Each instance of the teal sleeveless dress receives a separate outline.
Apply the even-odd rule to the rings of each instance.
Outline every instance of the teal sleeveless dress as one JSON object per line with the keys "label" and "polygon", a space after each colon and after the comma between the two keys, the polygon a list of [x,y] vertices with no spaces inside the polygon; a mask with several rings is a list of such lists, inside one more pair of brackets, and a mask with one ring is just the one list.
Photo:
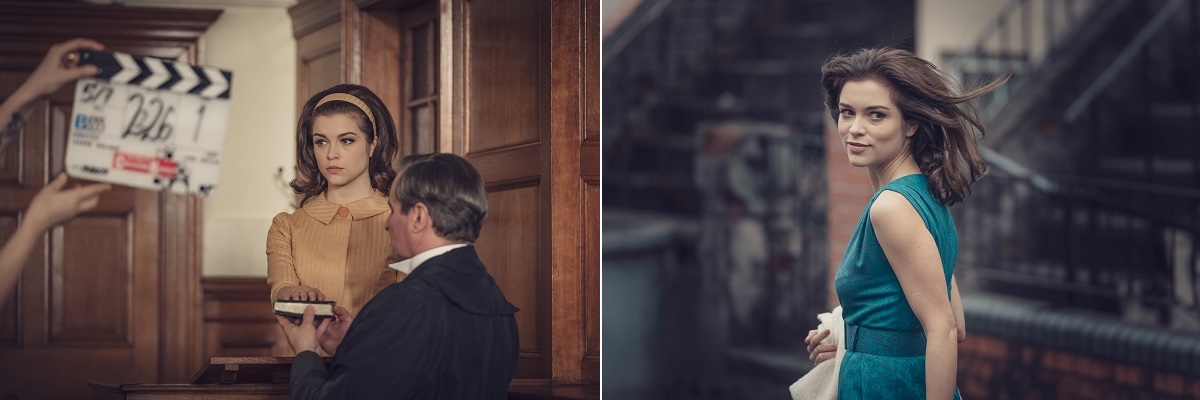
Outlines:
{"label": "teal sleeveless dress", "polygon": [[[950,282],[956,262],[958,244],[956,230],[949,210],[936,199],[930,190],[927,177],[922,174],[912,174],[893,180],[873,196],[865,209],[851,238],[835,278],[835,287],[844,313],[846,352],[841,364],[838,383],[838,399],[924,399],[926,392],[925,369],[925,336],[922,326],[909,305],[896,276],[877,239],[869,217],[870,207],[883,191],[888,190],[901,194],[912,204],[935,240],[941,259],[946,281],[946,296],[950,296]],[[956,389],[955,400],[960,398]]]}

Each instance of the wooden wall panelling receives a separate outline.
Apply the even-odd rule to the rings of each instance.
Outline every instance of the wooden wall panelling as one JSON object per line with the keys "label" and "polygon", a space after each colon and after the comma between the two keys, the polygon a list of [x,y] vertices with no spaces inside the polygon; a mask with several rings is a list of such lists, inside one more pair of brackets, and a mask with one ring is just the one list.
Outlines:
{"label": "wooden wall panelling", "polygon": [[[584,314],[580,245],[583,241],[581,224],[582,208],[580,203],[582,191],[580,179],[578,147],[582,136],[581,125],[579,84],[582,78],[578,66],[580,39],[578,24],[578,0],[551,2],[549,62],[556,67],[550,70],[550,131],[543,152],[543,162],[551,192],[549,203],[550,223],[559,227],[550,238],[552,275],[551,292],[563,294],[554,296],[551,306],[554,330],[553,382],[576,382],[580,380],[584,333],[582,321]],[[566,228],[569,220],[573,222],[574,229]]]}
{"label": "wooden wall panelling", "polygon": [[582,246],[586,243],[588,222],[583,199],[584,183],[582,179],[580,146],[584,136],[585,128],[583,83],[586,76],[584,69],[583,0],[551,2],[549,19],[549,64],[555,67],[549,69],[549,132],[543,149],[545,169],[551,191],[549,206],[550,223],[557,228],[549,238],[551,244],[552,292],[556,294],[552,301],[554,331],[553,383],[574,383],[584,381],[582,370],[586,344],[587,331],[584,318],[588,315],[584,284],[587,267]]}
{"label": "wooden wall panelling", "polygon": [[[51,285],[51,315],[49,340],[53,345],[96,344],[109,345],[129,343],[138,343],[129,332],[132,322],[137,319],[137,314],[130,315],[135,305],[132,291],[113,291],[112,288],[135,287],[133,265],[128,248],[132,247],[128,235],[114,235],[113,232],[128,232],[132,230],[128,219],[119,214],[115,216],[80,216],[53,230],[50,246],[53,257],[50,267]],[[85,265],[91,268],[64,268],[69,265]],[[69,243],[76,247],[66,252]],[[147,300],[155,300],[153,294]],[[83,251],[73,251],[81,247]],[[136,321],[143,325],[145,321]]]}
{"label": "wooden wall panelling", "polygon": [[[517,316],[521,339],[521,356],[515,378],[519,380],[549,382],[552,377],[552,330],[549,238],[554,233],[547,211],[551,200],[545,178],[545,137],[549,126],[548,67],[546,58],[548,2],[535,0],[510,1],[490,0],[458,1],[455,9],[461,16],[455,19],[462,30],[453,42],[456,62],[462,60],[461,80],[464,88],[454,100],[462,120],[454,129],[465,155],[483,174],[493,208],[477,246],[486,265],[491,268],[507,297],[522,310]],[[512,237],[528,237],[527,241],[512,241]]]}
{"label": "wooden wall panelling", "polygon": [[220,14],[220,10],[196,10],[174,9],[173,13],[160,8],[109,6],[64,2],[58,2],[0,1],[0,6],[5,12],[0,15],[0,38],[6,42],[0,60],[0,68],[22,70],[29,65],[37,66],[49,45],[76,37],[99,38],[110,50],[116,48],[140,48],[139,55],[194,61],[198,59],[194,48],[205,31]]}
{"label": "wooden wall panelling", "polygon": [[[159,294],[160,284],[184,291],[188,282],[163,282],[159,280],[160,269],[188,270],[189,266],[159,262],[160,250],[159,199],[157,193],[118,187],[102,196],[97,209],[51,229],[43,238],[23,271],[14,303],[19,310],[17,343],[0,353],[0,375],[13,378],[0,384],[0,393],[54,397],[86,394],[82,381],[89,379],[157,380],[162,378],[160,356],[168,351],[160,346],[159,331],[175,333],[182,327],[163,324]],[[16,187],[0,187],[0,192],[28,195],[16,208],[23,211],[31,197],[50,177],[62,170],[73,89],[70,85],[32,107],[23,137],[25,159],[23,184]],[[183,319],[196,313],[184,309]],[[32,160],[49,161],[30,165]]]}
{"label": "wooden wall panelling", "polygon": [[[18,345],[18,335],[19,323],[16,300],[19,295],[19,291],[15,290],[6,298],[0,299],[0,334],[0,348],[9,347],[14,347]],[[17,226],[17,214],[14,212],[4,212],[0,211],[0,243],[7,243],[8,240],[15,231]]]}
{"label": "wooden wall panelling", "polygon": [[[11,143],[0,154],[0,185],[3,189],[4,196],[0,196],[0,218],[4,218],[0,225],[0,238],[7,242],[7,238],[15,231],[21,214],[36,192],[35,188],[27,188],[25,184],[28,180],[25,176],[33,176],[35,168],[39,174],[44,157],[42,141],[37,140],[29,141],[24,134],[11,139]],[[20,317],[18,297],[22,294],[20,280],[13,291],[0,307],[0,348],[18,347],[22,329]],[[0,71],[0,94],[12,93],[28,77],[29,71]],[[33,168],[23,168],[26,163],[30,164]]]}
{"label": "wooden wall panelling", "polygon": [[582,127],[584,135],[583,139],[585,143],[594,145],[597,152],[593,155],[585,155],[581,160],[595,162],[594,169],[584,168],[581,172],[594,176],[599,180],[599,152],[601,105],[600,80],[601,65],[600,0],[583,0],[582,11],[579,15],[579,28],[582,38],[580,67],[582,75],[582,84],[580,88],[584,121]]}
{"label": "wooden wall panelling", "polygon": [[461,82],[463,65],[462,58],[463,52],[456,50],[456,44],[462,40],[463,25],[461,21],[455,22],[461,12],[461,5],[456,5],[454,0],[436,0],[438,16],[439,44],[437,51],[439,68],[438,92],[440,97],[437,114],[437,143],[440,151],[463,155],[464,151],[461,135],[455,133],[461,133],[461,107],[456,108],[456,104],[461,104],[461,90],[465,85],[455,83]]}
{"label": "wooden wall panelling", "polygon": [[543,58],[546,39],[546,2],[531,0],[475,0],[465,2],[466,30],[466,106],[469,111],[465,137],[467,154],[541,141],[549,103],[546,93],[548,66]]}
{"label": "wooden wall panelling", "polygon": [[302,108],[304,103],[314,94],[335,84],[345,82],[343,63],[343,8],[340,0],[305,0],[290,8],[289,13],[292,20],[294,37],[297,41],[297,115]]}
{"label": "wooden wall panelling", "polygon": [[[199,208],[196,199],[118,187],[103,195],[97,209],[50,231],[22,273],[16,296],[4,304],[0,332],[12,332],[0,347],[0,397],[11,393],[22,398],[82,398],[88,394],[84,379],[106,379],[149,382],[179,382],[188,377],[198,365],[199,297]],[[145,8],[58,2],[0,2],[0,97],[9,94],[39,62],[50,45],[75,37],[91,37],[105,44],[108,50],[200,63],[201,37],[221,11]],[[32,197],[62,166],[74,85],[69,85],[31,108],[25,133],[8,148],[0,175],[0,215],[19,216]]]}
{"label": "wooden wall panelling", "polygon": [[539,275],[539,254],[541,238],[544,233],[539,229],[531,229],[539,219],[541,191],[538,185],[525,185],[488,191],[489,216],[476,245],[481,258],[509,300],[521,310],[516,316],[519,331],[520,347],[520,360],[518,364],[517,377],[537,377],[546,373],[542,364],[550,357],[545,347],[547,332],[539,326],[548,321],[541,292],[535,290],[542,279]]}
{"label": "wooden wall panelling", "polygon": [[[23,149],[27,146],[23,135],[11,138],[11,142],[0,154],[0,185],[11,186],[16,186],[22,183],[21,177],[24,153]],[[13,93],[29,75],[29,71],[9,71],[0,64],[0,93]],[[1,203],[5,200],[0,198]],[[0,207],[4,207],[3,202]]]}
{"label": "wooden wall panelling", "polygon": [[[403,119],[401,115],[404,105],[400,81],[401,59],[403,52],[399,32],[400,16],[398,12],[387,10],[361,11],[360,30],[362,51],[360,64],[361,68],[360,79],[362,85],[368,87],[379,97],[390,112],[390,117],[397,128],[396,135],[400,134]],[[403,136],[399,136],[398,148],[403,149],[405,142]]]}
{"label": "wooden wall panelling", "polygon": [[346,83],[361,84],[361,75],[362,67],[361,62],[363,54],[362,35],[363,30],[362,15],[353,0],[340,0],[342,28],[342,71],[340,83]]}
{"label": "wooden wall panelling", "polygon": [[366,86],[377,94],[392,113],[393,121],[398,124],[398,114],[402,109],[398,72],[401,49],[397,33],[399,13],[385,8],[361,11],[353,0],[305,0],[290,8],[294,35],[297,40],[297,111],[315,93],[340,83],[354,83]]}
{"label": "wooden wall panelling", "polygon": [[581,367],[580,382],[599,383],[600,345],[600,254],[601,242],[600,219],[601,208],[600,197],[600,103],[600,0],[584,0],[579,18],[580,30],[582,37],[580,68],[582,75],[582,84],[580,88],[583,117],[583,143],[580,149],[580,175],[584,185],[582,216],[583,242],[583,290],[585,306],[585,346]]}
{"label": "wooden wall panelling", "polygon": [[583,209],[584,219],[581,225],[584,237],[583,241],[582,288],[584,299],[584,346],[582,358],[580,362],[580,382],[599,383],[599,374],[601,349],[600,308],[600,250],[601,244],[600,229],[600,183],[598,179],[594,181],[586,181],[583,190]]}
{"label": "wooden wall panelling", "polygon": [[400,39],[399,69],[401,78],[399,82],[402,108],[395,110],[403,124],[398,126],[401,137],[401,154],[415,154],[448,151],[439,148],[441,144],[437,133],[439,120],[440,90],[438,79],[440,75],[439,27],[439,18],[436,1],[430,0],[413,6],[401,12],[397,34]]}
{"label": "wooden wall panelling", "polygon": [[[199,281],[201,275],[202,229],[203,221],[201,200],[197,197],[166,193],[157,195],[162,198],[160,216],[162,254],[155,260],[147,262],[158,262],[168,265],[185,265],[187,268],[163,268],[159,280],[168,285],[167,289],[157,293],[162,311],[162,327],[160,363],[160,382],[185,383],[202,363],[203,337],[201,314],[201,293]],[[138,329],[153,329],[153,326],[145,325]],[[186,284],[170,284],[173,282],[186,282]]]}
{"label": "wooden wall panelling", "polygon": [[264,357],[271,356],[273,346],[282,338],[277,336],[277,322],[273,315],[269,289],[263,277],[207,277],[202,280],[204,296],[205,349],[203,353],[205,357]]}

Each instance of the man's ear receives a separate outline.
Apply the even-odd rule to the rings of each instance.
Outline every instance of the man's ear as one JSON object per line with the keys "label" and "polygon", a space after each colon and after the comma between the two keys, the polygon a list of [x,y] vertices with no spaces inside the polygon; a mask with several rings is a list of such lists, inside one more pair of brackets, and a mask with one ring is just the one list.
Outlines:
{"label": "man's ear", "polygon": [[413,215],[411,226],[413,233],[418,232],[426,227],[431,225],[431,220],[430,220],[427,207],[423,203],[419,202],[411,207],[410,211]]}

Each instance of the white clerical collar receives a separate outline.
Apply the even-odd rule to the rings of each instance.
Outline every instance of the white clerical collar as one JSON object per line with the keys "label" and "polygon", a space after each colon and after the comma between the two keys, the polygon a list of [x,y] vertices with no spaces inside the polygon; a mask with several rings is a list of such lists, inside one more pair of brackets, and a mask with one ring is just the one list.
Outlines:
{"label": "white clerical collar", "polygon": [[409,259],[390,264],[389,267],[404,273],[409,274],[425,261],[455,249],[467,246],[469,244],[452,244],[438,247],[425,251],[414,256]]}

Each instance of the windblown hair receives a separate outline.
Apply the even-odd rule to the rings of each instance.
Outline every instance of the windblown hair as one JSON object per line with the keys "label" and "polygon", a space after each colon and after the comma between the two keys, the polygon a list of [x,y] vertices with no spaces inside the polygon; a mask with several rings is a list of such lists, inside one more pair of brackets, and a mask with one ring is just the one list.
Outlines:
{"label": "windblown hair", "polygon": [[488,201],[482,177],[469,161],[457,155],[446,153],[408,155],[400,160],[398,167],[399,175],[392,194],[401,206],[401,212],[406,213],[417,203],[423,203],[431,216],[435,233],[442,238],[471,243],[477,239],[488,211]]}
{"label": "windblown hair", "polygon": [[[298,119],[296,135],[297,177],[289,184],[297,194],[303,195],[301,206],[314,197],[319,195],[327,189],[328,182],[321,173],[315,158],[313,136],[313,121],[318,116],[346,115],[354,119],[358,127],[366,136],[367,143],[376,143],[370,158],[368,171],[372,187],[382,192],[387,193],[396,174],[393,165],[397,152],[396,129],[389,111],[379,98],[369,89],[360,85],[346,84],[339,84],[317,93],[306,102]],[[347,93],[361,100],[370,110],[375,122],[374,127],[364,111],[349,102],[337,100],[328,101],[317,108],[317,104],[322,98],[333,93]]]}
{"label": "windblown hair", "polygon": [[905,121],[917,123],[917,130],[912,138],[910,151],[922,173],[928,177],[932,191],[942,204],[949,206],[959,202],[970,193],[972,184],[984,176],[988,168],[978,149],[984,130],[970,101],[985,95],[1007,82],[1011,75],[1007,74],[981,87],[963,94],[956,93],[953,79],[937,69],[933,64],[905,50],[886,48],[861,49],[848,55],[837,55],[828,59],[821,69],[825,105],[836,122],[838,115],[840,94],[846,82],[872,80],[890,88],[893,102],[899,107]]}

